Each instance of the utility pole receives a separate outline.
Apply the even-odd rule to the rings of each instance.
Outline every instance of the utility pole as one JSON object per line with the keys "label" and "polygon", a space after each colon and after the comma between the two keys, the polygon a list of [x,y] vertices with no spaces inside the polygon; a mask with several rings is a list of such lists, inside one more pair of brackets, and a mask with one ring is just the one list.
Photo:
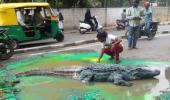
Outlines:
{"label": "utility pole", "polygon": [[105,26],[107,26],[107,0],[104,0],[104,4],[105,12]]}
{"label": "utility pole", "polygon": [[166,5],[168,8],[168,0],[166,0]]}
{"label": "utility pole", "polygon": [[167,3],[168,7],[167,5],[168,9],[168,14],[167,21],[169,21],[169,17],[170,9],[170,1],[168,0],[167,1]]}
{"label": "utility pole", "polygon": [[57,8],[59,8],[59,5],[58,2],[59,4],[58,0],[57,1]]}

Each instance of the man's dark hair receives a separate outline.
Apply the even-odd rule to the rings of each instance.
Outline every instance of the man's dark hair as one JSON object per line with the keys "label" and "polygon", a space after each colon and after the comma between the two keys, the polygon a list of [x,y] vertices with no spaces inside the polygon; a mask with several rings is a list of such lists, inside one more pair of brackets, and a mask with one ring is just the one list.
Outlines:
{"label": "man's dark hair", "polygon": [[132,0],[132,2],[137,3],[141,2],[139,1],[141,0]]}
{"label": "man's dark hair", "polygon": [[106,31],[101,32],[103,33],[98,33],[96,37],[99,39],[104,38],[106,38],[108,34]]}

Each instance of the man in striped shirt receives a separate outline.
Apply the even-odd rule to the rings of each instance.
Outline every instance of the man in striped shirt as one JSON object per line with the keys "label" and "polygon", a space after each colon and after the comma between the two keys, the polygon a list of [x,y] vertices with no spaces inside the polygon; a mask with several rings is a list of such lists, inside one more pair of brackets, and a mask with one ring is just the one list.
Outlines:
{"label": "man in striped shirt", "polygon": [[138,49],[137,48],[136,46],[139,35],[139,29],[142,13],[143,11],[141,7],[137,6],[139,5],[139,0],[133,0],[132,7],[131,7],[128,9],[126,15],[127,13],[127,18],[129,21],[129,27],[128,42],[128,50],[134,49]]}

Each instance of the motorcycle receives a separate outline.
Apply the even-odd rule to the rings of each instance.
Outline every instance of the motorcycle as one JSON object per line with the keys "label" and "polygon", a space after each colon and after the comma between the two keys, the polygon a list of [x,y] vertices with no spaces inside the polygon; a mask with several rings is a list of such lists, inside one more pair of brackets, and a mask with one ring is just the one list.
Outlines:
{"label": "motorcycle", "polygon": [[7,32],[7,29],[0,29],[0,60],[6,60],[10,58],[10,56],[11,58],[14,53],[14,48],[13,47],[10,39],[6,32]]}
{"label": "motorcycle", "polygon": [[125,29],[128,25],[128,21],[124,21],[123,23],[123,21],[118,19],[117,21],[116,19],[116,26],[117,24],[116,28],[118,31],[121,30],[125,30]]}
{"label": "motorcycle", "polygon": [[[92,26],[87,23],[83,21],[78,21],[80,22],[79,25],[79,30],[80,34],[86,34],[84,33],[89,32],[93,30],[93,28],[91,27]],[[97,18],[97,16],[93,16],[94,25],[95,27],[94,26],[94,31],[96,31],[103,28],[102,27],[102,26],[99,22]]]}
{"label": "motorcycle", "polygon": [[[140,27],[139,34],[139,38],[141,38],[141,36],[147,36],[149,40],[152,40],[155,36],[157,32],[159,22],[152,22],[151,25],[150,30],[151,32],[152,33],[148,34],[145,28],[145,26],[143,23]],[[128,35],[129,31],[128,29],[125,33],[125,37],[128,38]]]}

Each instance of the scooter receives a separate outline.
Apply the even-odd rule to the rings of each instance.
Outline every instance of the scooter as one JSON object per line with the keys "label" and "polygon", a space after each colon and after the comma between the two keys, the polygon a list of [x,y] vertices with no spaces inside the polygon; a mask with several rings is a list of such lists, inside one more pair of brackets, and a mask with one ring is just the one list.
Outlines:
{"label": "scooter", "polygon": [[6,60],[10,58],[10,56],[11,58],[14,53],[14,49],[12,45],[11,41],[8,35],[7,34],[7,29],[0,29],[0,60]]}
{"label": "scooter", "polygon": [[[149,35],[147,32],[145,28],[145,25],[141,25],[140,27],[139,34],[139,38],[141,38],[141,36],[147,36],[149,40],[152,40],[155,36],[157,32],[159,22],[152,22],[151,25],[150,29],[151,33]],[[128,36],[129,30],[127,30],[125,34],[125,37],[128,38]]]}
{"label": "scooter", "polygon": [[[78,21],[80,22],[79,25],[79,30],[80,34],[86,34],[84,33],[88,32],[92,31],[92,27],[87,23],[86,23],[83,21]],[[99,22],[97,18],[97,16],[93,16],[94,26],[95,24],[94,31],[96,31],[103,28],[101,24]]]}

